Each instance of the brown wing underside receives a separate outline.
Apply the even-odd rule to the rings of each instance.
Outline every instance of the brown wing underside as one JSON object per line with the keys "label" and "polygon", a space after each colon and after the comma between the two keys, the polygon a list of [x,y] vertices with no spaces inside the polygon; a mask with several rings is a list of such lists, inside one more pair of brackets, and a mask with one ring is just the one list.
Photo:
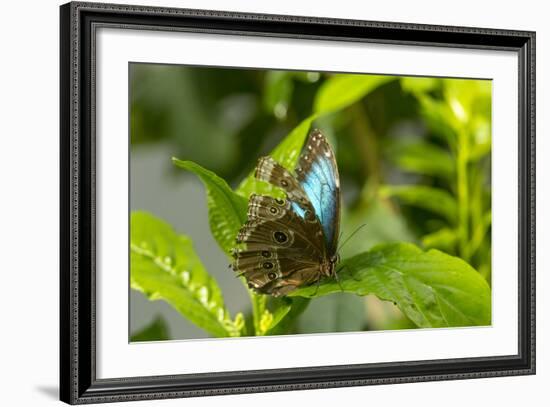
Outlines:
{"label": "brown wing underside", "polygon": [[[250,287],[262,293],[270,294],[275,296],[284,295],[301,285],[312,283],[320,278],[320,267],[324,254],[324,245],[322,232],[319,224],[311,209],[305,209],[311,212],[302,219],[292,208],[293,203],[289,200],[278,200],[268,196],[252,195],[249,200],[248,211],[248,220],[241,229],[237,237],[237,243],[244,245],[245,249],[236,249],[234,253],[235,261],[233,265],[238,274],[244,276]],[[289,189],[295,179],[291,177],[286,185]],[[292,191],[290,195],[295,197],[300,195],[300,191]],[[279,165],[275,163],[275,168],[279,171]],[[308,208],[307,201],[304,206]]]}

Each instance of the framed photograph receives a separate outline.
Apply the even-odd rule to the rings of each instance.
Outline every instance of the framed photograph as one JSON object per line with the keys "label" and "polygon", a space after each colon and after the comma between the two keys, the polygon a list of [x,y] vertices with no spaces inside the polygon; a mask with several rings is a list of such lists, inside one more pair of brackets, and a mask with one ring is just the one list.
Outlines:
{"label": "framed photograph", "polygon": [[531,374],[535,374],[535,32],[487,29],[73,2],[61,6],[61,148],[60,399],[71,404],[167,398]]}

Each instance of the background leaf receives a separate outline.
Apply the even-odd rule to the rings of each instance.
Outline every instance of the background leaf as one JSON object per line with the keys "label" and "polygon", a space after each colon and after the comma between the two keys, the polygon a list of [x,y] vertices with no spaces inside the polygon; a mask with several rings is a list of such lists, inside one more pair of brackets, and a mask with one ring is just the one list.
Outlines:
{"label": "background leaf", "polygon": [[389,159],[402,169],[406,171],[414,172],[419,174],[428,175],[450,179],[454,176],[455,169],[452,157],[450,153],[442,148],[432,144],[421,142],[412,143],[394,142],[386,149]]}
{"label": "background leaf", "polygon": [[224,305],[221,291],[216,282],[207,272],[194,251],[191,241],[187,236],[179,235],[166,223],[145,212],[133,212],[131,216],[131,242],[130,246],[131,272],[130,279],[132,288],[142,292],[151,300],[164,300],[172,306],[181,314],[195,324],[216,337],[235,336],[239,335],[239,329],[231,320],[229,314]]}
{"label": "background leaf", "polygon": [[323,83],[317,94],[314,104],[314,111],[318,114],[324,114],[343,109],[358,101],[378,87],[397,78],[390,76],[367,75],[335,74]]}
{"label": "background leaf", "polygon": [[421,93],[432,91],[436,89],[440,86],[442,82],[440,78],[432,77],[401,77],[400,82],[402,89],[408,92],[416,94],[423,94]]}
{"label": "background leaf", "polygon": [[246,222],[247,202],[245,198],[234,193],[224,180],[211,171],[205,169],[197,164],[190,161],[183,161],[173,158],[174,164],[180,168],[190,171],[197,175],[206,187],[209,222],[212,234],[224,252],[229,255],[231,250],[235,245],[235,239],[239,229]]}
{"label": "background leaf", "polygon": [[423,236],[422,241],[423,246],[428,249],[430,248],[434,248],[450,252],[454,251],[453,248],[457,241],[457,236],[456,232],[448,228],[443,228],[431,233]]}
{"label": "background leaf", "polygon": [[161,316],[157,316],[150,324],[146,326],[141,330],[131,335],[130,342],[153,341],[170,340],[170,335],[168,327],[165,321]]}
{"label": "background leaf", "polygon": [[265,81],[263,97],[263,103],[266,110],[280,120],[284,119],[286,117],[292,95],[293,89],[294,88],[292,72],[284,71],[267,71],[264,82]]}
{"label": "background leaf", "polygon": [[[342,215],[342,229],[344,232],[340,241],[342,258],[347,258],[359,253],[365,252],[373,247],[382,243],[397,242],[415,242],[415,236],[409,229],[404,218],[398,212],[393,209],[390,202],[379,199],[373,199],[357,205],[353,210],[344,211]],[[351,236],[354,231],[357,231],[355,235]]]}
{"label": "background leaf", "polygon": [[439,327],[489,325],[491,321],[491,297],[489,285],[474,269],[461,259],[435,250],[424,252],[414,245],[405,243],[398,243],[378,246],[368,252],[357,255],[341,263],[340,284],[333,280],[327,280],[318,287],[310,286],[292,292],[291,296],[320,296],[341,291],[341,286],[344,291],[362,295],[374,294],[380,298],[394,302],[408,318],[420,327]]}
{"label": "background leaf", "polygon": [[379,193],[384,197],[395,197],[401,200],[405,204],[414,206],[426,209],[434,213],[444,217],[453,225],[456,223],[458,210],[456,205],[456,201],[451,194],[444,190],[439,188],[431,187],[420,185],[403,185],[397,186],[393,185],[389,185],[380,188]]}

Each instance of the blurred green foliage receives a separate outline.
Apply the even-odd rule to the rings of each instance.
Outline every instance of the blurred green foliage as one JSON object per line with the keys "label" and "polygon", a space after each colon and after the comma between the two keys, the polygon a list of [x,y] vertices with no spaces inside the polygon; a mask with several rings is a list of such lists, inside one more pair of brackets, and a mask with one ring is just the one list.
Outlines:
{"label": "blurred green foliage", "polygon": [[268,335],[273,334],[448,326],[485,325],[491,322],[490,294],[491,272],[491,81],[244,69],[230,69],[140,64],[131,64],[131,143],[133,149],[159,142],[170,144],[175,166],[199,177],[206,189],[211,233],[226,254],[231,248],[236,232],[246,219],[246,201],[251,192],[276,195],[280,192],[250,176],[259,156],[268,154],[292,170],[311,126],[320,127],[336,150],[343,193],[342,226],[344,239],[361,225],[367,225],[343,247],[340,283],[325,280],[318,289],[308,286],[283,299],[275,299],[250,292],[252,308],[231,317],[223,304],[223,291],[200,263],[189,238],[178,234],[162,221],[147,213],[132,213],[131,283],[151,299],[164,299],[188,319],[213,336]]}
{"label": "blurred green foliage", "polygon": [[165,320],[162,317],[158,316],[149,324],[142,329],[134,333],[130,338],[130,342],[136,342],[156,340],[170,340],[170,334],[168,326]]}

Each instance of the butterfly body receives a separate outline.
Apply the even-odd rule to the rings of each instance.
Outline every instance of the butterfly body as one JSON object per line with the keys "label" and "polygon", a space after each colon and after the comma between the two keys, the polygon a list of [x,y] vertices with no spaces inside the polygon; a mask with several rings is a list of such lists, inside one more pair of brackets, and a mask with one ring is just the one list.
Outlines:
{"label": "butterfly body", "polygon": [[321,132],[315,130],[309,136],[294,175],[271,158],[266,156],[259,160],[255,174],[257,179],[268,182],[284,191],[286,199],[276,199],[270,196],[252,195],[249,199],[247,218],[237,237],[237,243],[246,247],[234,250],[234,269],[247,280],[249,287],[260,293],[276,296],[285,295],[299,287],[318,282],[321,278],[334,276],[338,257],[336,252],[339,228],[340,195],[338,171],[333,151]]}

